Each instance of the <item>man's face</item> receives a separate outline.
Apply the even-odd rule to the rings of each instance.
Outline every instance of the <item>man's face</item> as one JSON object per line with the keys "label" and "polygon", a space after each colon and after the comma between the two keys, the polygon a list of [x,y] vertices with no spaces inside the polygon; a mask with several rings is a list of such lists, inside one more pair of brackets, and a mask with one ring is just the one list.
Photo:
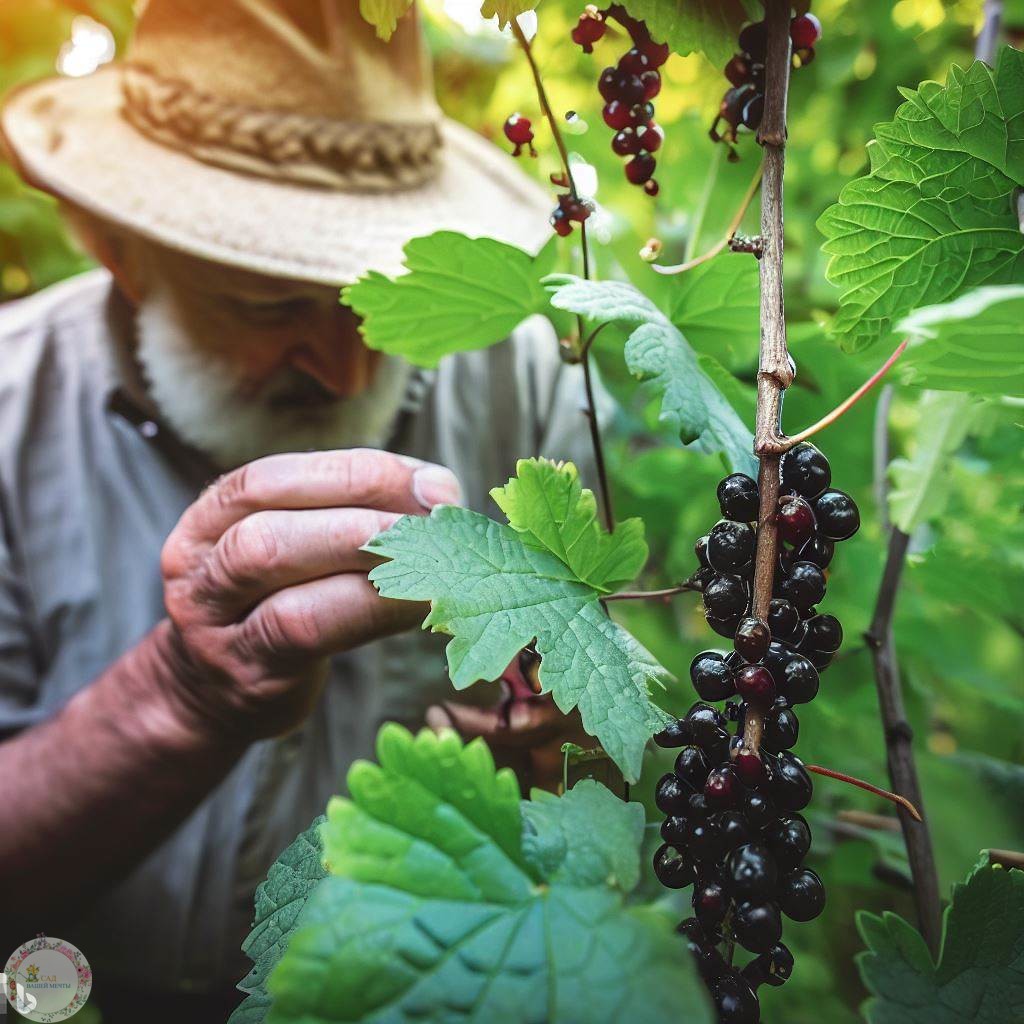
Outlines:
{"label": "man's face", "polygon": [[178,433],[225,465],[239,464],[270,452],[383,444],[404,392],[409,370],[404,364],[368,349],[359,337],[357,316],[339,303],[337,288],[269,277],[220,265],[145,245],[142,251],[144,290],[138,309],[138,357],[158,406]]}

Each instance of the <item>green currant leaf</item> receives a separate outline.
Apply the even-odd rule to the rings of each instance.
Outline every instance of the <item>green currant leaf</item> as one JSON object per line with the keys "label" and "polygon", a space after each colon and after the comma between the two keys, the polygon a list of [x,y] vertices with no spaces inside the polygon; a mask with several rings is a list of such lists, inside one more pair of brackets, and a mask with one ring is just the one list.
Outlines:
{"label": "green currant leaf", "polygon": [[970,431],[977,408],[969,395],[955,393],[925,392],[919,404],[919,420],[916,433],[916,449],[912,457],[894,459],[888,468],[891,487],[888,497],[890,515],[894,524],[909,535],[922,523],[940,518],[944,511],[952,488],[952,479],[949,469],[950,460]]}
{"label": "green currant leaf", "polygon": [[552,270],[557,253],[552,241],[535,257],[516,247],[486,237],[470,238],[457,232],[443,231],[411,240],[404,249],[407,273],[392,279],[374,270],[342,291],[342,298],[363,320],[360,330],[368,347],[402,357],[419,366],[432,367],[450,353],[487,347],[506,338],[522,321],[533,314],[550,312],[550,298],[540,280]]}
{"label": "green currant leaf", "polygon": [[282,957],[311,893],[328,876],[322,861],[323,855],[320,826],[326,819],[321,815],[286,848],[271,867],[266,878],[257,889],[255,895],[255,915],[253,929],[241,947],[253,962],[253,968],[238,986],[248,996],[231,1015],[228,1024],[262,1024],[272,1002],[266,988],[267,978]]}
{"label": "green currant leaf", "polygon": [[879,916],[861,911],[856,921],[869,950],[857,957],[862,978],[873,995],[864,1008],[869,1024],[1010,1024],[1024,1019],[1024,872],[981,865],[961,884],[954,886],[951,906],[945,911],[942,946],[938,964],[934,963],[920,934],[905,920],[892,912]]}
{"label": "green currant leaf", "polygon": [[707,453],[721,452],[732,470],[751,473],[754,467],[752,434],[723,394],[713,377],[729,374],[711,356],[698,356],[680,331],[646,296],[631,285],[615,281],[591,282],[563,275],[553,275],[547,279],[554,288],[552,300],[553,306],[597,320],[640,323],[627,340],[624,353],[627,367],[638,379],[652,381],[663,393],[660,418],[679,432],[685,446]]}
{"label": "green currant leaf", "polygon": [[[578,706],[584,728],[598,739],[629,781],[637,779],[646,742],[670,720],[650,699],[649,684],[666,684],[672,677],[645,648],[607,615],[599,600],[606,591],[580,579],[573,567],[553,552],[570,534],[576,537],[568,557],[603,585],[637,561],[639,534],[629,524],[606,540],[600,530],[584,527],[577,507],[565,532],[557,526],[559,512],[552,508],[549,521],[539,509],[526,516],[520,506],[520,477],[502,491],[524,530],[500,524],[468,509],[446,506],[436,507],[429,517],[405,517],[371,541],[364,549],[389,560],[371,570],[370,579],[384,597],[431,602],[431,610],[423,625],[453,637],[447,646],[448,668],[455,688],[463,689],[478,681],[498,678],[518,652],[533,641],[542,659],[539,674],[543,692],[551,692],[557,706],[566,714]],[[524,482],[544,493],[571,493],[576,468],[541,461],[520,463]],[[593,496],[584,490],[580,505],[593,511]]]}
{"label": "green currant leaf", "polygon": [[862,349],[889,335],[895,322],[914,308],[947,301],[976,286],[1021,281],[1024,274],[1024,243],[1015,212],[1014,196],[1024,179],[1024,53],[1004,46],[994,70],[977,61],[966,70],[952,66],[946,85],[924,81],[917,90],[903,90],[906,102],[899,107],[893,121],[876,125],[876,140],[869,146],[871,172],[845,185],[836,204],[825,210],[817,224],[827,239],[822,248],[830,257],[826,276],[842,290],[833,328],[847,349]]}
{"label": "green currant leaf", "polygon": [[503,28],[520,15],[536,8],[539,0],[484,0],[481,7],[481,17],[488,19],[497,15],[499,28]]}
{"label": "green currant leaf", "polygon": [[477,1021],[618,1024],[659,1024],[670,1018],[693,1024],[710,1024],[711,1015],[701,987],[667,916],[625,902],[638,877],[645,816],[641,805],[624,803],[594,781],[583,781],[561,798],[535,793],[535,803],[519,803],[516,779],[508,768],[496,772],[489,750],[480,739],[464,746],[454,733],[412,735],[400,727],[387,724],[378,737],[378,764],[357,761],[348,775],[349,798],[332,798],[322,831],[331,876],[317,889],[269,986],[274,1002],[267,1024],[322,1024],[416,1020],[431,1024]]}
{"label": "green currant leaf", "polygon": [[[745,22],[763,18],[763,8],[754,0],[626,0],[624,5],[632,16],[646,22],[652,38],[659,42],[667,42],[674,52],[685,55],[698,51],[702,52],[715,64],[725,64],[735,52],[738,33]],[[806,10],[808,5],[804,3],[795,5],[801,11]]]}
{"label": "green currant leaf", "polygon": [[505,514],[512,528],[535,539],[568,566],[579,580],[598,590],[609,592],[635,578],[646,562],[648,553],[642,520],[634,518],[618,524],[613,534],[606,533],[598,523],[596,502],[592,492],[581,487],[575,466],[569,463],[556,468],[546,460],[530,459],[517,462],[517,475],[501,488],[495,488],[489,493]]}
{"label": "green currant leaf", "polygon": [[411,5],[412,0],[360,0],[360,13],[364,20],[375,27],[377,35],[384,40],[389,40],[396,28],[398,19],[403,16]]}
{"label": "green currant leaf", "polygon": [[910,337],[910,344],[898,365],[906,383],[934,389],[984,394],[1024,396],[1024,285],[1003,285],[979,288],[951,302],[918,309],[899,323],[899,332]]}

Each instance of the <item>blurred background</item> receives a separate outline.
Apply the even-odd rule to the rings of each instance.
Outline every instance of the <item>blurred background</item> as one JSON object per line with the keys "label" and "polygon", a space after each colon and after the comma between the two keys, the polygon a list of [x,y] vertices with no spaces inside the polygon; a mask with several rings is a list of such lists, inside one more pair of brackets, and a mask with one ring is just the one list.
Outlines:
{"label": "blurred background", "polygon": [[[896,617],[897,646],[944,893],[973,866],[982,847],[1024,848],[1024,545],[1020,410],[994,404],[949,469],[950,500],[943,517],[916,534]],[[970,61],[982,0],[814,0],[824,31],[814,62],[794,76],[790,97],[790,142],[787,159],[786,258],[787,312],[799,377],[785,404],[790,431],[816,420],[862,382],[888,353],[874,350],[856,359],[839,351],[822,328],[837,298],[826,278],[815,221],[849,179],[863,172],[873,124],[893,117],[901,88],[944,77],[950,64]],[[699,55],[670,58],[655,107],[667,137],[658,158],[661,193],[654,201],[626,182],[601,119],[595,76],[623,47],[611,32],[588,58],[568,38],[581,3],[542,0],[534,47],[556,113],[576,111],[566,137],[601,207],[590,225],[598,277],[627,277],[669,307],[676,288],[697,288],[701,278],[657,278],[637,254],[649,236],[661,238],[668,263],[702,252],[720,238],[756,168],[756,146],[748,135],[735,164],[706,137],[725,85],[720,70]],[[913,919],[906,860],[891,806],[838,784],[818,779],[813,807],[814,864],[828,884],[829,904],[817,922],[786,929],[799,966],[782,999],[764,999],[766,1021],[843,1023],[856,1020],[864,993],[852,958],[863,947],[853,923],[857,909],[893,909]],[[834,562],[826,608],[844,623],[847,639],[811,711],[801,718],[800,757],[888,785],[870,656],[861,637],[870,617],[885,555],[873,450],[876,392],[819,439],[833,466],[833,483],[857,497],[865,526]],[[650,398],[636,391],[621,362],[622,335],[606,329],[597,346],[603,376],[623,404],[610,437],[618,515],[643,515],[653,551],[647,587],[669,585],[693,571],[693,541],[716,521],[715,485],[723,473],[718,461],[683,450],[659,431]],[[556,154],[543,128],[527,66],[510,38],[479,18],[479,0],[428,0],[425,4],[440,101],[448,113],[503,145],[501,123],[515,110],[534,120],[540,157],[521,164],[543,181],[557,166]],[[47,74],[85,75],[116,54],[131,28],[128,0],[0,0],[0,93]],[[20,184],[12,169],[0,161],[0,302],[15,300],[89,266],[62,229],[52,202]],[[689,301],[686,334],[695,348],[716,355],[735,375],[730,396],[752,423],[757,344],[757,271],[753,259],[725,254],[703,272],[728,275],[735,302],[701,320],[698,302]],[[720,645],[704,622],[698,597],[667,606],[619,605],[629,628],[687,685],[664,695],[665,707],[681,714],[692,701],[686,669],[697,650]],[[909,455],[917,442],[918,394],[896,388],[890,416],[893,456]],[[644,776],[648,784],[663,771],[654,753]],[[571,238],[563,243],[566,269],[577,267]],[[757,231],[756,205],[744,228]]]}

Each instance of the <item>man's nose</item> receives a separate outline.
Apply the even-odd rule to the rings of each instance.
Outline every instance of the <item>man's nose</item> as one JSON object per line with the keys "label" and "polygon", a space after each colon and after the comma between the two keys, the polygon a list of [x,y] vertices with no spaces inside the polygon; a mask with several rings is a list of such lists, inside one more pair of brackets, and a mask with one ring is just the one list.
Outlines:
{"label": "man's nose", "polygon": [[314,329],[303,332],[301,340],[289,353],[288,363],[316,380],[326,389],[340,398],[354,397],[368,389],[380,354],[367,348],[349,320],[340,316],[327,315],[318,319]]}

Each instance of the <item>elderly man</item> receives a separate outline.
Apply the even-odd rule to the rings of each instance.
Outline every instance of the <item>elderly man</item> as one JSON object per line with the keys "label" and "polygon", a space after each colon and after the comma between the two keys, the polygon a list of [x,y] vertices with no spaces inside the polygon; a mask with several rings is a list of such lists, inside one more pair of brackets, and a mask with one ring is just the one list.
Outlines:
{"label": "elderly man", "polygon": [[[441,639],[415,630],[424,608],[381,600],[367,581],[364,542],[401,516],[460,501],[485,510],[487,489],[512,474],[515,458],[536,453],[579,458],[582,438],[576,370],[561,365],[551,330],[529,324],[495,349],[452,357],[429,375],[366,348],[337,288],[372,268],[395,273],[406,240],[444,227],[536,247],[546,234],[545,199],[504,156],[437,112],[414,11],[385,46],[359,17],[354,0],[153,0],[143,10],[126,61],[84,79],[33,83],[8,100],[2,122],[5,143],[25,178],[55,195],[102,268],[3,310],[0,314],[0,771],[1,955],[39,931],[76,943],[92,962],[103,1020],[223,1020],[246,964],[238,950],[252,917],[252,892],[279,851],[320,811],[354,757],[370,753],[377,726],[386,718],[422,725],[429,707],[449,695]],[[513,707],[511,724],[481,707],[432,712],[514,754],[556,736],[564,724],[544,701]]]}

